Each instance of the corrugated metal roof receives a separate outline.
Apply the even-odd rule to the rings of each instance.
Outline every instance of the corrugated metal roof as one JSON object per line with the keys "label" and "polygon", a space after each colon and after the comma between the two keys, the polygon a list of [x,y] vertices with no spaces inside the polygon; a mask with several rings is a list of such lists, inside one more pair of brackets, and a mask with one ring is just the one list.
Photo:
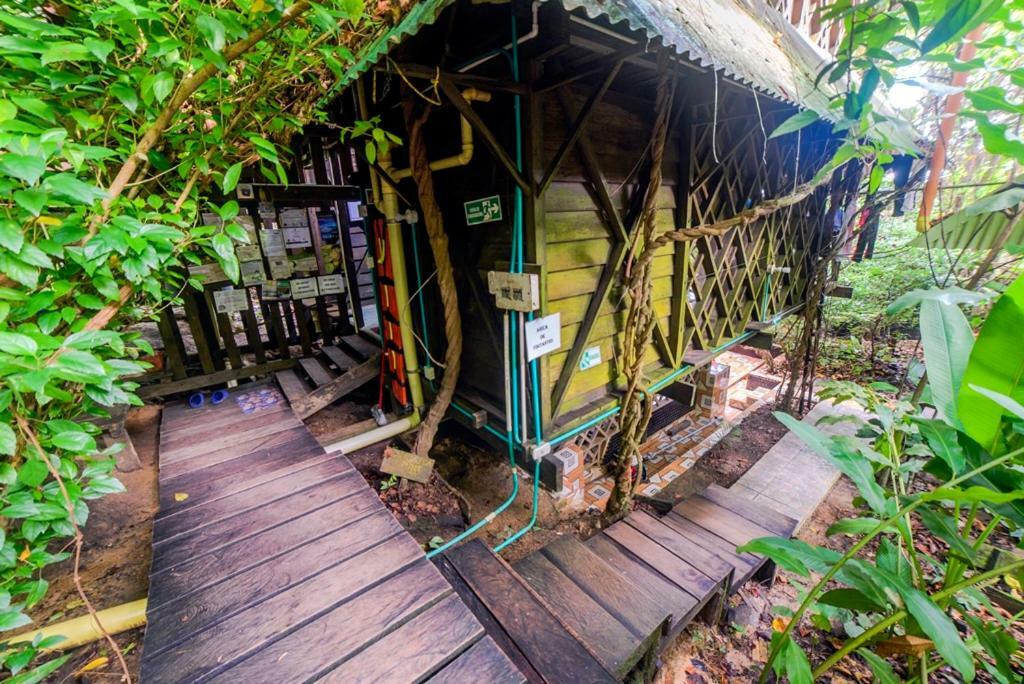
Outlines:
{"label": "corrugated metal roof", "polygon": [[814,87],[814,81],[819,71],[830,59],[828,54],[812,44],[776,10],[769,7],[761,0],[617,0],[610,2],[595,0],[560,0],[567,10],[581,9],[591,18],[605,17],[614,24],[622,22],[632,30],[641,31],[652,41],[656,40],[703,66],[722,70],[724,74],[746,84],[752,85],[782,100],[808,108],[830,119],[827,93]]}
{"label": "corrugated metal roof", "polygon": [[[546,0],[560,3],[568,10],[581,10],[590,18],[606,17],[613,24],[623,23],[630,29],[643,32],[650,41],[659,40],[680,54],[702,65],[722,70],[726,75],[770,94],[779,99],[808,108],[827,118],[831,118],[828,106],[828,93],[813,87],[817,74],[829,59],[829,55],[810,42],[780,14],[760,0]],[[426,25],[432,24],[444,9],[456,0],[424,0],[414,5],[398,25],[372,42],[357,55],[357,61],[343,77],[343,84],[348,83],[381,59],[393,47]]]}

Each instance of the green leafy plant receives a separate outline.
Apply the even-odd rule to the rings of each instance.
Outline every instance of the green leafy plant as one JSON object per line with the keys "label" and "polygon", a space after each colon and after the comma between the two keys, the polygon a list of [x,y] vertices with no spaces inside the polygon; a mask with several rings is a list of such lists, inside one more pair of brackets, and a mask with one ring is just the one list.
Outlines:
{"label": "green leafy plant", "polygon": [[[0,15],[0,262],[0,630],[22,629],[31,623],[27,613],[46,593],[45,567],[73,556],[75,581],[87,609],[93,610],[76,568],[91,501],[123,489],[113,474],[115,449],[99,449],[91,419],[105,416],[114,406],[140,403],[132,393],[153,349],[130,326],[172,304],[185,287],[202,285],[187,267],[212,261],[237,281],[235,245],[248,239],[234,220],[240,208],[229,196],[244,174],[276,183],[287,183],[288,143],[307,121],[324,118],[332,90],[323,86],[344,74],[355,46],[387,27],[365,14],[361,1],[241,0],[225,3],[154,0],[66,0],[56,3],[7,2]],[[32,667],[37,652],[51,643],[5,643],[0,649],[0,664],[20,681],[37,681],[60,665],[60,659]]]}
{"label": "green leafy plant", "polygon": [[379,491],[384,492],[392,488],[398,484],[399,480],[398,476],[392,473],[388,478],[380,481],[379,486]]}
{"label": "green leafy plant", "polygon": [[[794,682],[808,682],[826,672],[845,657],[858,653],[880,681],[898,681],[890,661],[878,653],[907,655],[906,680],[925,682],[934,669],[948,664],[969,682],[981,667],[999,682],[1018,681],[1019,646],[979,588],[1008,574],[1019,578],[1024,572],[1024,560],[1015,559],[1000,567],[986,568],[979,551],[1000,525],[1019,530],[1024,522],[1024,407],[1010,394],[1017,393],[1024,356],[1017,313],[1024,304],[1024,276],[999,297],[975,342],[960,304],[978,297],[962,291],[919,291],[899,305],[920,305],[920,327],[930,388],[929,406],[897,399],[893,387],[882,384],[865,387],[849,382],[831,383],[819,394],[823,400],[858,402],[870,417],[865,421],[852,416],[825,419],[858,421],[858,437],[831,436],[780,412],[777,417],[853,482],[859,493],[859,515],[836,522],[827,533],[848,535],[855,541],[845,554],[797,540],[766,538],[753,541],[741,550],[766,554],[784,568],[813,581],[785,629],[775,633],[765,675],[770,669]],[[821,628],[842,623],[849,637],[831,656],[813,668],[792,633],[805,617]],[[917,538],[926,532],[947,546],[943,554],[923,552]],[[965,637],[957,628],[953,616],[963,615],[970,630]],[[1011,336],[1018,341],[1014,348],[1004,343]]]}

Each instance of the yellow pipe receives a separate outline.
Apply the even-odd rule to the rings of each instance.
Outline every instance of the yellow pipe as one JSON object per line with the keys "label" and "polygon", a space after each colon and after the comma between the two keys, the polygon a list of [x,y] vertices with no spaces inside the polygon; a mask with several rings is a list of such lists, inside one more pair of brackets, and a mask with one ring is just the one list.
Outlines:
{"label": "yellow pipe", "polygon": [[[413,410],[411,427],[418,425],[421,419],[420,412],[425,405],[422,387],[411,313],[404,248],[396,189],[383,179],[378,177],[371,167],[370,171],[374,197],[386,219],[393,275],[393,285],[398,306],[400,331]],[[365,119],[369,119],[369,114],[365,94],[360,86],[358,93],[360,115]],[[390,150],[381,150],[379,160],[382,168],[389,169],[391,160]]]}
{"label": "yellow pipe", "polygon": [[98,611],[95,616],[99,619],[99,626],[92,615],[86,615],[20,634],[5,640],[10,643],[25,642],[57,636],[62,636],[66,639],[43,651],[56,651],[69,649],[93,642],[103,638],[100,626],[111,636],[146,624],[147,597],[128,603]]}
{"label": "yellow pipe", "polygon": [[[461,151],[457,154],[431,162],[428,167],[433,171],[437,171],[467,165],[471,160],[474,153],[474,144],[471,123],[464,117],[460,116]],[[492,94],[472,88],[467,88],[462,91],[463,98],[468,102],[489,102]],[[390,169],[387,164],[382,162],[383,167],[393,179],[400,180],[411,176],[411,168],[399,169]]]}

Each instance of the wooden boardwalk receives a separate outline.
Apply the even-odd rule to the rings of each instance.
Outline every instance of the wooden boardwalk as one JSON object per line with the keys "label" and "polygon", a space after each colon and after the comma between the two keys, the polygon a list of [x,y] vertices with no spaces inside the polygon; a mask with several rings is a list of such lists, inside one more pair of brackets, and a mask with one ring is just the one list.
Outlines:
{"label": "wooden boardwalk", "polygon": [[643,679],[652,673],[654,660],[663,647],[697,617],[713,623],[721,617],[725,597],[751,578],[772,582],[775,570],[764,557],[736,553],[736,547],[761,536],[790,536],[796,522],[731,491],[713,485],[700,494],[686,499],[660,518],[638,510],[583,542],[569,535],[558,539],[510,566],[479,542],[473,540],[436,561],[449,581],[497,643],[530,682],[609,681]]}
{"label": "wooden boardwalk", "polygon": [[291,682],[314,681],[363,682],[522,682],[525,678],[502,652],[415,541],[405,532],[344,455],[325,453],[274,387],[260,384],[237,390],[222,404],[190,410],[183,402],[165,406],[160,434],[159,513],[154,523],[153,552],[141,678],[143,682]]}

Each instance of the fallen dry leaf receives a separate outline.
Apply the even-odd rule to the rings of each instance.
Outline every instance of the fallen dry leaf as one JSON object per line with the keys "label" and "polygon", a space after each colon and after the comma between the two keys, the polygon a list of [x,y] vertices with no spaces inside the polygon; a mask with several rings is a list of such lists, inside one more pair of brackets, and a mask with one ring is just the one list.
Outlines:
{"label": "fallen dry leaf", "polygon": [[175,492],[174,497],[175,501],[180,502],[187,500],[190,496],[186,493],[182,492]]}
{"label": "fallen dry leaf", "polygon": [[934,648],[934,643],[928,639],[911,635],[905,635],[885,640],[878,643],[875,648],[876,653],[881,657],[887,657],[891,655],[904,655],[908,654],[916,656],[920,656]]}
{"label": "fallen dry leaf", "polygon": [[95,670],[106,665],[109,661],[109,658],[105,656],[101,656],[94,659],[85,664],[84,666],[77,670],[74,674],[76,676],[89,671]]}
{"label": "fallen dry leaf", "polygon": [[773,630],[777,632],[781,632],[785,630],[789,623],[789,620],[781,617],[775,617],[772,621],[771,625]]}

